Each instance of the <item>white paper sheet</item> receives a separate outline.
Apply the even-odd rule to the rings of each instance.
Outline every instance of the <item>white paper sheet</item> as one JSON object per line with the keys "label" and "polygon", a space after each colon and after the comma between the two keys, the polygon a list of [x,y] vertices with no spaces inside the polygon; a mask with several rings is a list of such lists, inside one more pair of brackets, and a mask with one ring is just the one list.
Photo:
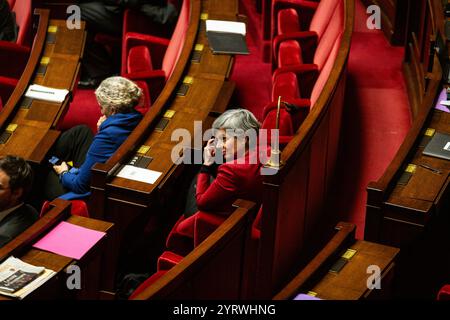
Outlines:
{"label": "white paper sheet", "polygon": [[206,31],[216,32],[220,32],[237,33],[244,35],[246,34],[246,27],[245,23],[241,22],[230,21],[216,20],[206,20]]}
{"label": "white paper sheet", "polygon": [[161,176],[162,172],[155,171],[147,169],[137,167],[129,165],[125,165],[120,171],[117,175],[117,177],[127,178],[126,179],[138,181],[151,184],[155,183],[160,176]]}
{"label": "white paper sheet", "polygon": [[57,89],[43,86],[34,84],[30,85],[25,95],[27,97],[40,100],[55,102],[63,102],[69,91],[66,89]]}

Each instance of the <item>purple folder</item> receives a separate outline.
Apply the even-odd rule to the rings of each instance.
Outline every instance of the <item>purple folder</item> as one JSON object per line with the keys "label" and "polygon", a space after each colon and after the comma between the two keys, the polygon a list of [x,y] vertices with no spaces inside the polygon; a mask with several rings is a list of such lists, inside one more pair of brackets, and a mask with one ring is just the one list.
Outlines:
{"label": "purple folder", "polygon": [[441,101],[445,101],[447,100],[447,96],[446,89],[445,87],[441,92],[436,103],[435,109],[437,109],[445,112],[450,113],[450,108],[449,106],[445,106],[440,103]]}

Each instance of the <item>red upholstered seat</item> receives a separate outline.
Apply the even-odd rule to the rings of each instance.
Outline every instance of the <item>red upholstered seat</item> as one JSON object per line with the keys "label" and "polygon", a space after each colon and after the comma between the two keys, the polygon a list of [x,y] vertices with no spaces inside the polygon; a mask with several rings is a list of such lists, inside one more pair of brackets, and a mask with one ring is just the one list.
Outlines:
{"label": "red upholstered seat", "polygon": [[[318,5],[317,10],[315,11],[310,24],[308,28],[284,33],[279,32],[274,35],[273,46],[274,58],[277,58],[280,44],[284,41],[289,40],[295,40],[300,42],[303,49],[303,55],[304,59],[307,63],[311,63],[314,52],[317,45],[321,40],[330,22],[332,22],[337,12],[343,16],[343,8],[337,8],[338,4],[343,5],[343,0],[322,0]],[[293,14],[288,14],[287,12],[283,14],[280,11],[280,17],[287,17],[288,21],[293,20]],[[295,27],[291,25],[290,27],[284,26],[281,28],[284,30],[293,30]],[[338,32],[343,30],[343,25],[339,27]],[[276,63],[272,65],[275,67]],[[281,21],[280,24],[284,24]]]}
{"label": "red upholstered seat", "polygon": [[441,301],[444,300],[450,300],[450,285],[444,285],[439,291],[437,296],[437,300]]}
{"label": "red upholstered seat", "polygon": [[[157,98],[165,83],[171,76],[183,48],[187,29],[189,25],[190,9],[190,0],[184,0],[180,14],[174,31],[170,40],[164,38],[151,35],[133,32],[128,32],[124,34],[122,48],[122,66],[121,75],[132,80],[141,80],[147,83],[151,97]],[[146,52],[142,49],[133,53],[129,52],[136,46],[146,46],[150,57],[146,57]],[[147,71],[134,71],[132,67],[137,65],[141,67],[146,66]],[[151,61],[151,67],[145,63]],[[144,59],[144,61],[135,61]]]}
{"label": "red upholstered seat", "polygon": [[133,293],[129,298],[130,299],[132,299],[151,285],[164,275],[166,272],[167,274],[167,270],[163,270],[165,271],[159,271],[154,274],[141,284]]}
{"label": "red upholstered seat", "polygon": [[12,9],[16,16],[16,23],[19,27],[18,36],[16,43],[20,45],[31,45],[31,20],[32,0],[20,0],[14,2]]}
{"label": "red upholstered seat", "polygon": [[[71,205],[72,203],[71,210],[71,214],[76,216],[89,217],[89,213],[88,210],[87,205],[84,201],[80,200],[71,200]],[[41,209],[40,216],[41,217],[47,213],[49,211],[50,207],[50,201],[45,201]]]}
{"label": "red upholstered seat", "polygon": [[136,46],[131,48],[129,52],[127,63],[127,69],[128,73],[141,72],[152,71],[152,63],[148,47],[142,45],[140,46]]}
{"label": "red upholstered seat", "polygon": [[0,98],[6,103],[14,90],[19,80],[12,78],[0,76]]}
{"label": "red upholstered seat", "polygon": [[278,77],[274,79],[274,82],[272,88],[272,101],[276,101],[280,95],[283,99],[291,98],[295,99],[301,97],[300,91],[296,74],[292,72],[287,72],[285,73],[281,73]]}

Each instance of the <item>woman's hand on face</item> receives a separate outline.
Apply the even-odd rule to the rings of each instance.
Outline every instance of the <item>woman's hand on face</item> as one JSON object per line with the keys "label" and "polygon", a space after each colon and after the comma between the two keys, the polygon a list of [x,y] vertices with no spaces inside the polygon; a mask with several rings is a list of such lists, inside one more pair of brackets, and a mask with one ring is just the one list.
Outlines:
{"label": "woman's hand on face", "polygon": [[97,125],[97,129],[99,132],[101,124],[108,118],[104,115],[102,116],[98,119]]}
{"label": "woman's hand on face", "polygon": [[59,165],[57,165],[53,166],[54,171],[59,175],[64,172],[69,170],[69,168],[66,162],[63,162]]}
{"label": "woman's hand on face", "polygon": [[203,153],[204,159],[203,165],[208,166],[212,165],[215,161],[214,161],[216,149],[215,144],[215,138],[210,138],[212,139],[208,140],[207,144],[204,149],[204,155]]}

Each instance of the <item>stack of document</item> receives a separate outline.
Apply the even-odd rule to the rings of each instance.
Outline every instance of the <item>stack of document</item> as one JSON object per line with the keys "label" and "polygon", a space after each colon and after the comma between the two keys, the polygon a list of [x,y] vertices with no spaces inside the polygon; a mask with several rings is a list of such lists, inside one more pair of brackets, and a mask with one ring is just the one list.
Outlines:
{"label": "stack of document", "polygon": [[57,89],[43,86],[34,84],[30,85],[25,95],[26,97],[34,99],[60,103],[64,101],[69,91],[66,89]]}
{"label": "stack of document", "polygon": [[0,265],[0,294],[20,299],[22,299],[39,287],[57,273],[53,271],[42,267],[37,267],[24,262],[19,259],[12,257],[10,257]]}
{"label": "stack of document", "polygon": [[246,28],[245,23],[232,21],[212,20],[206,20],[206,31],[210,47],[214,53],[231,54],[249,54],[249,53],[245,38],[246,32]]}

